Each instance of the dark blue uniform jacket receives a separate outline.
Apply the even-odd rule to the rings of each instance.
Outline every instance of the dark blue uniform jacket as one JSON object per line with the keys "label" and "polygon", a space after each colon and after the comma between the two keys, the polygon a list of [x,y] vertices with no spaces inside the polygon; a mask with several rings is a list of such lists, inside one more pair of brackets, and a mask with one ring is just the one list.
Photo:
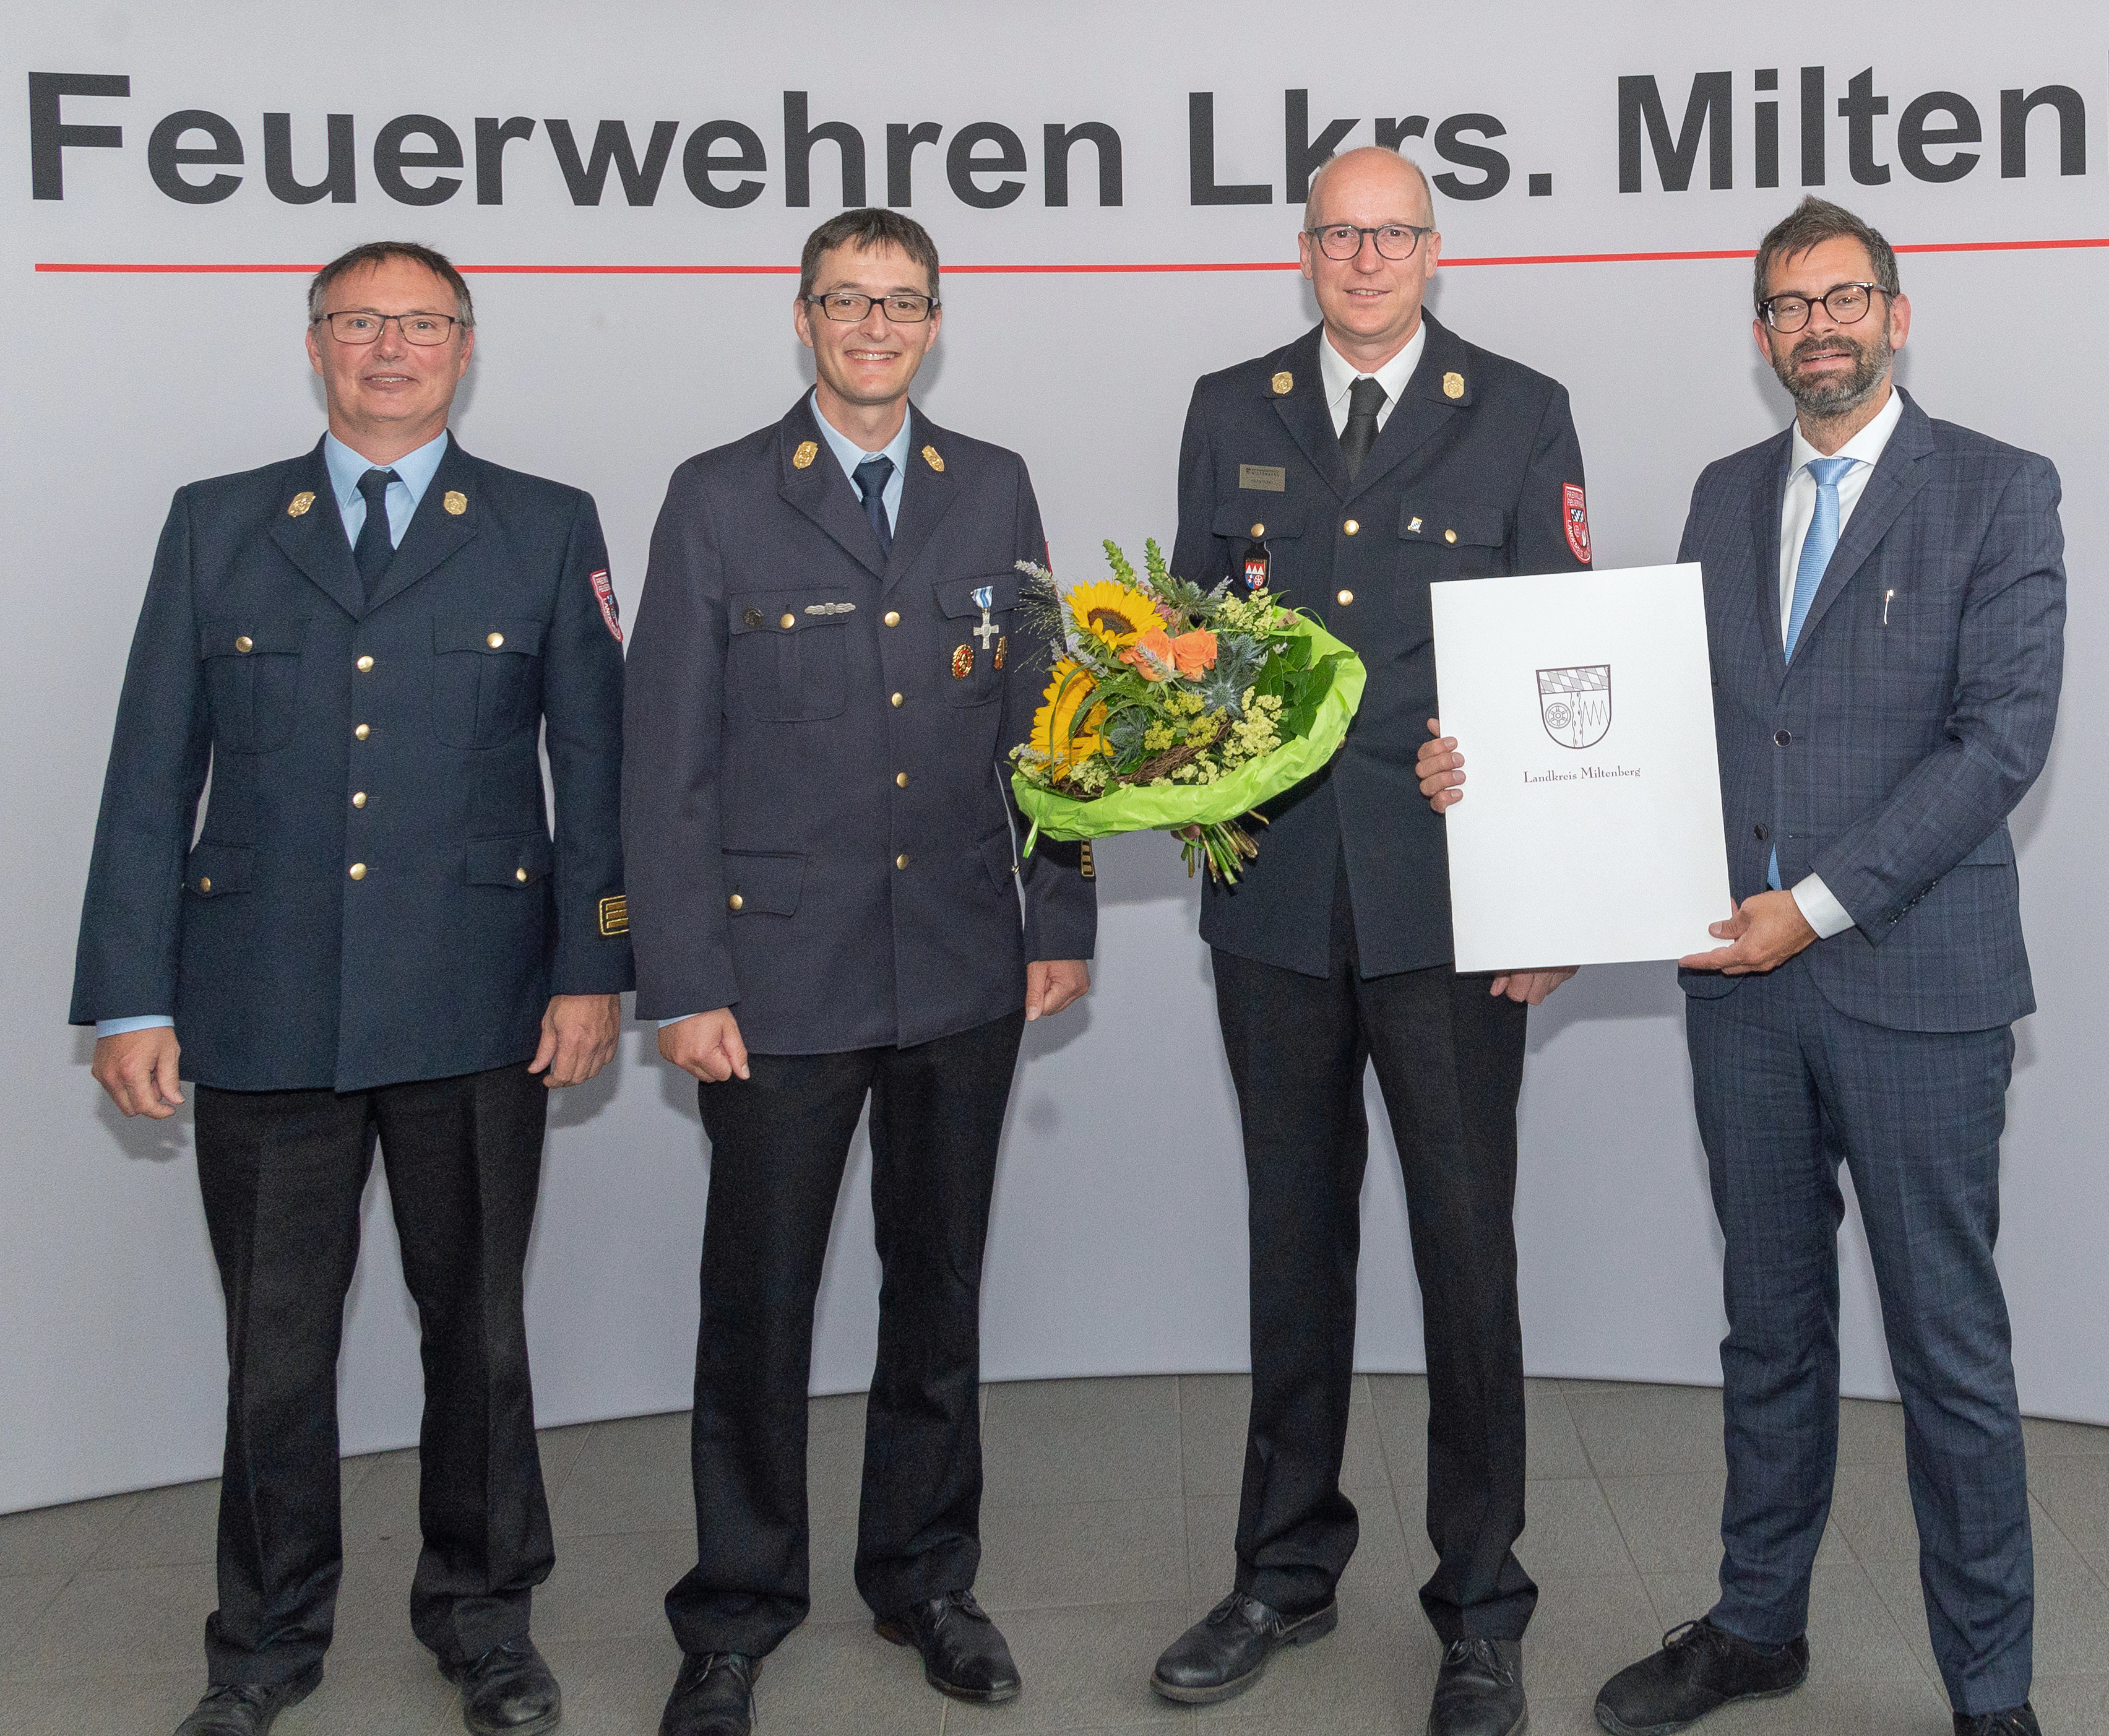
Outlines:
{"label": "dark blue uniform jacket", "polygon": [[1453,957],[1443,825],[1419,793],[1414,764],[1437,705],[1429,585],[1455,578],[1586,571],[1588,558],[1582,460],[1565,391],[1556,381],[1473,346],[1425,314],[1427,337],[1420,362],[1351,485],[1320,379],[1321,328],[1283,349],[1199,380],[1189,411],[1181,455],[1176,572],[1204,584],[1238,572],[1255,540],[1265,545],[1271,588],[1288,604],[1308,608],[1365,661],[1368,686],[1346,743],[1329,768],[1267,807],[1258,855],[1235,888],[1207,888],[1202,938],[1229,952],[1320,977],[1327,974],[1330,911],[1344,852],[1362,974],[1375,976],[1447,963]]}
{"label": "dark blue uniform jacket", "polygon": [[[173,1013],[187,1078],[231,1089],[357,1088],[476,1071],[530,1058],[549,995],[621,991],[631,984],[618,828],[622,658],[613,613],[599,601],[608,561],[592,498],[580,491],[475,459],[452,441],[369,605],[318,447],[301,457],[179,490],[163,533],[126,672],[84,907],[72,1021]],[[557,815],[552,839],[539,756],[544,720]],[[192,839],[208,771],[212,788],[201,834]]]}
{"label": "dark blue uniform jacket", "polygon": [[[732,1006],[747,1047],[760,1053],[811,1054],[928,1042],[1020,1009],[1026,961],[1087,958],[1093,950],[1096,902],[1075,846],[1042,842],[1023,865],[1023,924],[1007,753],[1027,735],[1047,677],[1041,649],[1020,621],[1018,558],[1045,559],[1043,531],[1025,466],[1016,454],[937,427],[917,410],[890,559],[883,559],[852,487],[802,400],[779,423],[688,460],[675,471],[655,531],[629,673],[624,821],[643,1018],[678,1017]],[[987,642],[973,592],[986,587],[991,600]]]}

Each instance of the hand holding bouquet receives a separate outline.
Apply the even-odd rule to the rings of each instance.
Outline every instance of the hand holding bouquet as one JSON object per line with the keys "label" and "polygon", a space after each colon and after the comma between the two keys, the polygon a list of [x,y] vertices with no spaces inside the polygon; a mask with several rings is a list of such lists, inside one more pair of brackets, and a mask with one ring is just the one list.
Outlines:
{"label": "hand holding bouquet", "polygon": [[1362,694],[1366,673],[1353,652],[1307,616],[1284,608],[1263,593],[1235,598],[1227,579],[1208,592],[1172,576],[1154,540],[1149,542],[1141,576],[1113,542],[1104,544],[1114,577],[1081,585],[1064,596],[1048,570],[1026,561],[1027,621],[1049,633],[1053,672],[1029,742],[1013,748],[1014,793],[1032,826],[1027,852],[1041,831],[1060,839],[1087,839],[1155,827],[1181,831],[1190,875],[1204,860],[1213,876],[1232,883],[1258,848],[1239,821],[1260,805],[1325,766],[1344,738]]}

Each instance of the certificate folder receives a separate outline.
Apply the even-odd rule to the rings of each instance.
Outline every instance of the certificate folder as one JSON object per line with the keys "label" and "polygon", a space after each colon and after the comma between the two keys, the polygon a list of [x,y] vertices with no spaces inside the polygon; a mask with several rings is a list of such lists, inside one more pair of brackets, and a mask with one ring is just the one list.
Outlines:
{"label": "certificate folder", "polygon": [[1431,588],[1441,724],[1465,757],[1465,798],[1446,812],[1456,968],[1470,972],[1671,958],[1718,947],[1707,926],[1731,913],[1700,567],[1688,564],[1592,573],[1445,581]]}

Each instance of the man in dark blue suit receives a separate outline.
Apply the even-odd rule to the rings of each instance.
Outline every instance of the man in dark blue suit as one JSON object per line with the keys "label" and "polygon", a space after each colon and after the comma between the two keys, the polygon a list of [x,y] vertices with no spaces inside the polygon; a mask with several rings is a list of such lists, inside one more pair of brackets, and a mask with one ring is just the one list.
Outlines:
{"label": "man in dark blue suit", "polygon": [[868,1097],[880,1288],[878,1358],[868,1405],[856,1579],[885,1638],[917,1648],[933,1687],[972,1701],[1008,1700],[1021,1685],[1005,1643],[971,1595],[979,1558],[978,1286],[1000,1136],[1024,1021],[1056,1012],[1086,990],[1096,908],[1083,852],[1044,840],[1021,867],[1014,850],[1008,751],[1028,736],[1046,671],[1019,608],[1018,558],[1044,559],[1045,543],[1026,468],[1017,454],[938,427],[907,396],[941,324],[935,246],[912,219],[872,209],[832,218],[807,240],[793,319],[815,356],[816,385],[780,422],[679,467],[655,531],[629,677],[624,822],[639,970],[638,1015],[659,1020],[662,1055],[695,1077],[711,1153],[692,1449],[699,1560],[666,1599],[684,1658],[660,1726],[665,1736],[744,1736],[759,1663],[809,1609],[805,1444],[813,1311],[848,1150]]}
{"label": "man in dark blue suit", "polygon": [[[1723,947],[1682,961],[1696,1109],[1724,1243],[1728,1334],[1722,1346],[1727,1461],[1719,1601],[1603,1688],[1596,1713],[1616,1736],[1677,1729],[1729,1701],[1788,1691],[1805,1678],[1810,1574],[1830,1507],[1838,1433],[1838,1165],[1849,1165],[1876,1273],[1890,1357],[1904,1404],[1907,1460],[1931,1643],[1961,1734],[2037,1736],[2030,1705],[2033,1566],[2022,1442],[2004,1300],[1994,1264],[2000,1146],[2016,1020],[2034,1009],[2007,817],[2044,765],[2059,698],[2065,585],[2057,477],[2048,460],[1928,417],[1891,378],[1911,319],[1889,244],[1849,211],[1811,198],[1767,235],[1755,260],[1756,341],[1797,408],[1789,431],[1708,467],[1696,484],[1679,558],[1703,564],[1734,914],[1712,930]],[[1448,800],[1456,757],[1437,743],[1423,756],[1429,793]]]}
{"label": "man in dark blue suit", "polygon": [[[361,1198],[377,1139],[421,1333],[426,1391],[413,1627],[460,1689],[469,1729],[522,1736],[556,1728],[559,1691],[528,1636],[530,1598],[553,1560],[535,1443],[522,1305],[523,1265],[535,1205],[549,1089],[589,1079],[611,1058],[630,968],[618,830],[622,655],[603,540],[588,495],[471,458],[447,432],[449,410],[474,347],[470,292],[445,257],[413,244],[373,243],[341,256],[312,281],[308,354],[324,386],[329,432],[304,456],[181,489],[164,530],[125,677],[84,905],[71,1019],[97,1027],[94,1073],[124,1114],[169,1117],[193,1079],[199,1182],[226,1296],[231,1379],[218,1548],[220,1606],[205,1628],[210,1687],[180,1736],[255,1736],[319,1683],[341,1566],[336,1381],[343,1305],[357,1258]],[[545,735],[557,807],[552,839],[540,761]]]}
{"label": "man in dark blue suit", "polygon": [[1199,583],[1262,581],[1287,604],[1312,608],[1360,654],[1370,674],[1360,712],[1332,765],[1267,807],[1258,855],[1235,888],[1207,887],[1200,933],[1210,944],[1225,1050],[1239,1098],[1249,1195],[1253,1396],[1231,1594],[1159,1658],[1156,1691],[1185,1703],[1219,1701],[1251,1686],[1276,1648],[1321,1639],[1338,1621],[1334,1588],[1358,1539],[1356,1508],[1339,1487],[1353,1377],[1360,1200],[1367,1152],[1364,1076],[1374,1063],[1401,1159],[1424,1319],[1430,1405],[1426,1526],[1439,1563],[1420,1595],[1445,1650],[1429,1726],[1435,1736],[1508,1736],[1526,1717],[1520,1645],[1537,1593],[1511,1548],[1524,1523],[1524,1400],[1513,1219],[1518,1104],[1528,1012],[1571,972],[1461,975],[1454,967],[1443,825],[1416,798],[1413,761],[1435,700],[1430,586],[1461,577],[1585,571],[1589,558],[1581,455],[1565,391],[1555,380],[1468,343],[1423,310],[1441,243],[1425,177],[1393,151],[1366,147],[1329,162],[1312,185],[1299,244],[1323,324],[1285,348],[1201,379],[1194,390],[1181,454],[1176,572]]}

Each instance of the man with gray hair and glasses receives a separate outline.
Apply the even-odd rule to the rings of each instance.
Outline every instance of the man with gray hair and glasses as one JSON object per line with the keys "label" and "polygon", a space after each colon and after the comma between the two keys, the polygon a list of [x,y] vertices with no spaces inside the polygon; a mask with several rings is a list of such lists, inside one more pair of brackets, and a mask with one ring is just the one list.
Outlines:
{"label": "man with gray hair and glasses", "polygon": [[[471,457],[449,432],[449,409],[475,348],[471,296],[452,264],[427,246],[385,242],[352,249],[312,280],[306,350],[327,402],[327,432],[304,455],[180,489],[162,533],[124,683],[81,925],[71,1019],[97,1027],[93,1074],[125,1116],[171,1117],[193,1080],[197,1178],[226,1298],[229,1381],[217,1553],[219,1607],[205,1625],[210,1688],[178,1736],[258,1736],[320,1684],[342,1566],[336,1377],[344,1305],[358,1257],[362,1199],[377,1142],[420,1334],[426,1396],[418,1461],[422,1542],[409,1594],[412,1628],[461,1691],[463,1723],[478,1736],[541,1736],[560,1721],[558,1687],[528,1636],[531,1594],[554,1561],[534,1429],[522,1292],[550,1091],[592,1078],[612,1057],[630,966],[618,830],[623,658],[604,542],[589,495]],[[541,757],[545,726],[556,822],[549,829]]]}
{"label": "man with gray hair and glasses", "polygon": [[[1755,341],[1796,408],[1788,430],[1709,467],[1696,483],[1678,558],[1703,566],[1731,879],[1740,905],[1712,930],[1721,947],[1681,961],[1697,1116],[1723,1240],[1727,1334],[1722,1346],[1727,1468],[1718,1600],[1601,1690],[1596,1717],[1614,1736],[1661,1736],[1732,1702],[1789,1693],[1807,1677],[1811,1575],[1831,1507],[1839,1429],[1839,1164],[1850,1168],[1904,1413],[1904,1445],[1931,1641],[1959,1736],[2039,1736],[2030,1704],[2033,1576],[2028,1494],[2007,1312],[1995,1261],[2002,1132],[2016,1021],[2034,1010],[2007,818],[2044,766],[2059,698],[2065,587],[2057,474],[2048,459],[1928,417],[1892,378],[1912,319],[1889,243],[1849,210],[1811,197],[1766,235],[1754,260]],[[1447,739],[1423,750],[1423,789],[1439,809],[1461,797],[1462,757]]]}

